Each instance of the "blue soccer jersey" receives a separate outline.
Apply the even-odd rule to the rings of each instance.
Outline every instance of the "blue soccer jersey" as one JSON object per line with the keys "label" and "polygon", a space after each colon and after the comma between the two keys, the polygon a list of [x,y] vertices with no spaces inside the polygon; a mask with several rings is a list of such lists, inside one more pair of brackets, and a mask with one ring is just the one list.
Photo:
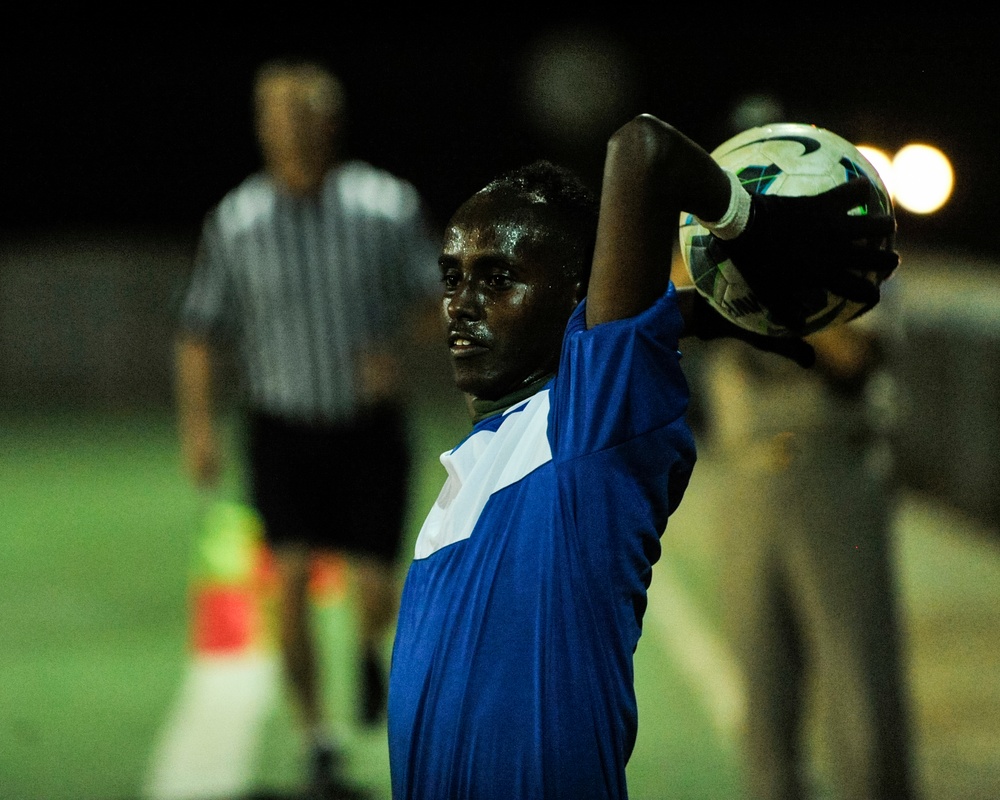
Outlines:
{"label": "blue soccer jersey", "polygon": [[677,346],[682,322],[672,288],[644,314],[586,329],[582,303],[569,321],[557,376],[535,395],[479,423],[456,448],[440,456],[448,477],[420,532],[402,596],[392,660],[389,696],[389,745],[394,799],[626,798],[625,768],[636,738],[637,714],[633,683],[633,653],[638,642],[652,567],[660,555],[659,537],[685,489],[695,460],[694,440],[684,418],[689,396]]}

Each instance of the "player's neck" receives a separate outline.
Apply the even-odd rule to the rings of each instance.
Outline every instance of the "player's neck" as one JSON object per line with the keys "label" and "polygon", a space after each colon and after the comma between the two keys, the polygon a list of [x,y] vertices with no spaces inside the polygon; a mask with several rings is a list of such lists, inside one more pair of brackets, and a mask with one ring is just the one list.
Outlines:
{"label": "player's neck", "polygon": [[553,374],[546,374],[533,382],[496,400],[472,399],[471,404],[473,415],[473,424],[493,415],[501,413],[515,404],[536,394],[547,383],[553,378]]}

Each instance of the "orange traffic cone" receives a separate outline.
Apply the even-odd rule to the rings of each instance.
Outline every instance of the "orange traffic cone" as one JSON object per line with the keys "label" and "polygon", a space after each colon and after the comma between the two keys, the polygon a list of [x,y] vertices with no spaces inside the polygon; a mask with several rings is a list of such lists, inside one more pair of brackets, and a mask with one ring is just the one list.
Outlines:
{"label": "orange traffic cone", "polygon": [[261,525],[254,511],[239,503],[216,501],[210,505],[204,517],[202,534],[197,545],[190,586],[191,618],[191,643],[195,652],[202,655],[233,654],[263,647],[268,637],[263,608],[267,577],[267,552],[261,540]]}

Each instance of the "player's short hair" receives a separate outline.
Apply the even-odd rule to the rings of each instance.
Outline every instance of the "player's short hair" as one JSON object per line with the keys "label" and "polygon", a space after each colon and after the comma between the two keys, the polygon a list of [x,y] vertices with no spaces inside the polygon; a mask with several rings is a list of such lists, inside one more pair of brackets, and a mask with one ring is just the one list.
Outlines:
{"label": "player's short hair", "polygon": [[565,252],[566,276],[579,281],[586,287],[593,256],[599,211],[599,198],[574,171],[545,159],[540,159],[502,174],[483,187],[483,192],[507,192],[524,198],[534,212],[539,212],[554,235],[555,244]]}
{"label": "player's short hair", "polygon": [[346,93],[342,81],[332,70],[322,63],[313,59],[292,57],[281,57],[268,60],[259,65],[255,73],[254,82],[255,94],[266,81],[276,78],[292,78],[304,87],[306,101],[314,111],[330,115],[343,115],[346,109]]}

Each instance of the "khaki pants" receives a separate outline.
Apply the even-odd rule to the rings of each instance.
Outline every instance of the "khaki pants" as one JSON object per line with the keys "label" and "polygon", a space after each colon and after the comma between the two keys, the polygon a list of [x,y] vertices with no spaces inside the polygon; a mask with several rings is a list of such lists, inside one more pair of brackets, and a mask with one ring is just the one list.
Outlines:
{"label": "khaki pants", "polygon": [[892,547],[894,492],[886,461],[864,442],[785,433],[721,453],[728,509],[721,546],[727,630],[745,672],[748,700],[744,745],[746,773],[753,796],[764,800],[806,797],[812,761],[811,740],[818,745],[818,762],[837,799],[907,798],[911,796],[909,738]]}

